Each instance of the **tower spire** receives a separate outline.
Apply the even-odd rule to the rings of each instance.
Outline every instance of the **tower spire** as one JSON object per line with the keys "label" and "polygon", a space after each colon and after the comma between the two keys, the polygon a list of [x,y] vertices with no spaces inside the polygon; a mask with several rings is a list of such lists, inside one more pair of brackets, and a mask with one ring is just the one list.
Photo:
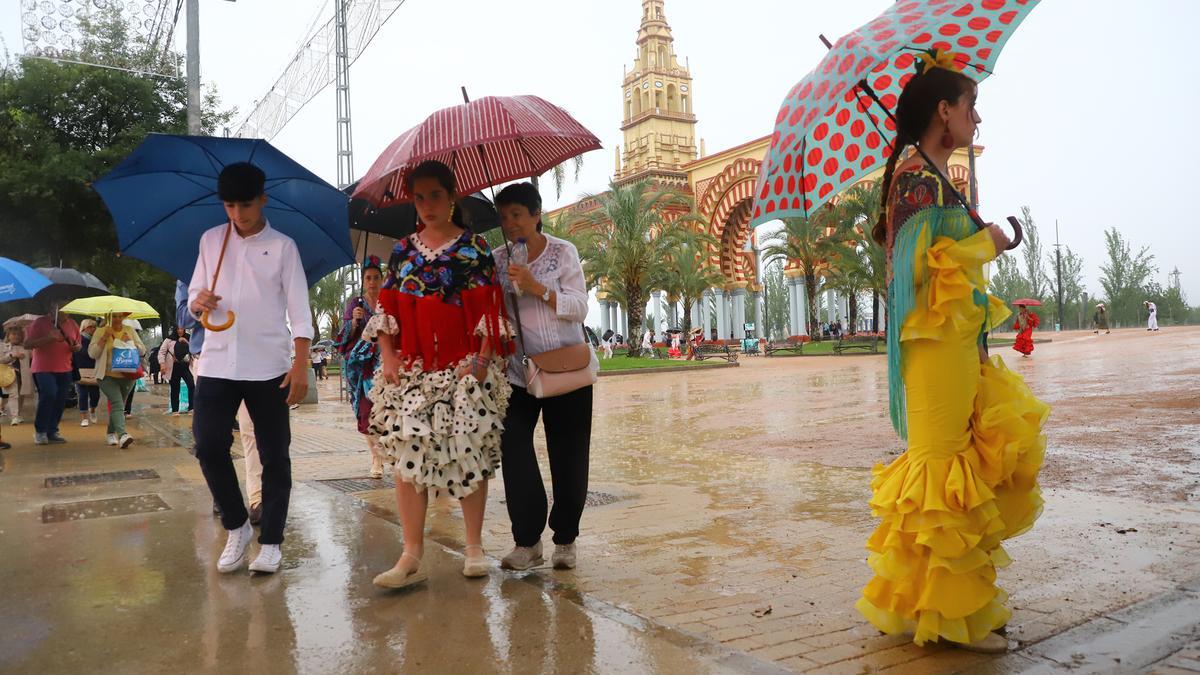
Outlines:
{"label": "tower spire", "polygon": [[688,67],[676,56],[671,30],[665,15],[664,0],[642,0],[643,11],[637,37],[637,52],[632,69],[626,69],[622,83],[623,104],[622,129],[624,135],[623,154],[616,177],[619,182],[648,178],[663,185],[686,185],[686,173],[681,171],[681,166],[697,158],[694,127],[697,120],[692,111],[692,79]]}
{"label": "tower spire", "polygon": [[653,38],[657,38],[663,42],[668,43],[673,42],[673,37],[665,16],[664,0],[643,0],[643,14],[638,36],[637,43],[641,45]]}

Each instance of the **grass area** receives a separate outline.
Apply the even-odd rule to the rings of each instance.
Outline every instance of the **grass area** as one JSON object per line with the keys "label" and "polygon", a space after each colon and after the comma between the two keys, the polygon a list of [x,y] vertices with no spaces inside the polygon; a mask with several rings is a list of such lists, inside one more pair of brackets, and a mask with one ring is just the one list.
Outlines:
{"label": "grass area", "polygon": [[714,366],[725,362],[717,360],[711,360],[703,362],[663,359],[654,359],[643,357],[632,357],[618,354],[610,359],[600,359],[601,371],[616,371],[635,370],[653,368],[663,368],[693,366]]}

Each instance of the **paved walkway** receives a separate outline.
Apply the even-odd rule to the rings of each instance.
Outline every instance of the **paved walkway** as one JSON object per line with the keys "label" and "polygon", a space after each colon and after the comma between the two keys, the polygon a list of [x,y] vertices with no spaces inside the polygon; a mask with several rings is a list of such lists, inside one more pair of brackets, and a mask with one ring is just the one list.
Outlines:
{"label": "paved walkway", "polygon": [[[1050,449],[1045,475],[1046,513],[1032,532],[1006,546],[1016,562],[1000,574],[1015,613],[1008,631],[1013,653],[996,658],[938,647],[916,648],[901,638],[882,637],[854,614],[851,606],[868,574],[863,543],[874,524],[865,508],[870,465],[902,451],[884,417],[885,369],[882,357],[748,358],[740,369],[606,378],[599,383],[592,459],[592,500],[579,541],[581,564],[575,572],[501,573],[474,587],[456,577],[462,520],[450,502],[434,504],[429,536],[445,548],[430,559],[436,578],[426,591],[382,597],[368,586],[371,572],[386,567],[399,551],[394,498],[387,482],[365,479],[368,456],[335,389],[325,385],[322,403],[295,411],[293,459],[297,505],[285,554],[291,568],[274,580],[253,580],[254,587],[275,588],[286,607],[264,629],[318,636],[344,670],[372,669],[384,653],[447,666],[408,624],[389,624],[389,613],[417,616],[444,602],[447,622],[461,610],[472,618],[454,629],[462,659],[478,650],[488,672],[591,670],[599,672],[780,669],[822,672],[1012,672],[1058,670],[1116,672],[1197,670],[1200,633],[1200,404],[1200,369],[1193,367],[1200,330],[1180,329],[1149,336],[1137,331],[1059,335],[1028,359],[1008,359],[1055,408],[1048,430]],[[219,547],[197,467],[178,447],[189,443],[188,418],[168,418],[149,409],[134,422],[143,438],[163,439],[123,453],[99,447],[35,449],[10,432],[5,439],[25,443],[6,455],[0,498],[23,509],[0,520],[5,541],[37,542],[45,554],[62,527],[103,553],[79,556],[76,546],[54,564],[103,576],[116,559],[102,552],[111,530],[136,529],[138,550],[191,545],[184,559],[168,556],[170,575],[196,585],[186,602],[213,607],[206,595],[239,582],[207,572]],[[167,466],[143,492],[161,494],[171,513],[45,524],[38,519],[45,503],[140,493],[133,481],[66,492],[39,487],[48,474]],[[535,605],[571,615],[590,626],[592,643],[574,645],[599,660],[581,662],[570,648],[520,662],[515,610],[541,626],[554,614],[528,609]],[[25,579],[23,604],[34,607],[52,592],[35,582],[47,569],[38,556],[0,565],[7,579]],[[489,505],[484,545],[498,558],[510,545],[501,482],[495,481]],[[295,599],[312,589],[335,593],[329,614]],[[137,610],[153,615],[173,605],[161,597]],[[512,602],[488,589],[532,589]],[[294,648],[293,667],[308,669],[304,649]],[[628,654],[654,654],[620,667]],[[210,623],[232,610],[215,605]],[[79,616],[75,630],[98,617]]]}

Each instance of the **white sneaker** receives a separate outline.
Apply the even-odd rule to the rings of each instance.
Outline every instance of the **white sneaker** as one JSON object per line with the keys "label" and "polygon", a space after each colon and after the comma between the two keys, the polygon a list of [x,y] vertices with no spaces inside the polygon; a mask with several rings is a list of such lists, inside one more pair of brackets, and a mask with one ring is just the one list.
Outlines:
{"label": "white sneaker", "polygon": [[90,422],[89,418],[85,416],[81,419],[80,426],[83,427],[87,427],[89,426]]}
{"label": "white sneaker", "polygon": [[282,556],[279,545],[273,545],[265,544],[260,547],[260,551],[258,555],[249,567],[251,571],[262,573],[275,573],[278,569],[280,565]]}
{"label": "white sneaker", "polygon": [[23,419],[19,417],[16,417],[11,420],[10,425],[13,426],[17,426],[23,423]]}
{"label": "white sneaker", "polygon": [[248,520],[242,526],[234,530],[227,531],[227,542],[217,564],[218,571],[222,573],[230,573],[238,570],[245,561],[247,548],[253,536],[253,529]]}
{"label": "white sneaker", "polygon": [[119,443],[118,437],[114,434],[107,434],[107,445],[112,446],[117,446]]}
{"label": "white sneaker", "polygon": [[123,449],[127,448],[135,441],[129,434],[124,434],[120,437],[119,446]]}
{"label": "white sneaker", "polygon": [[89,415],[90,423],[94,425],[97,421],[97,415],[95,411],[92,411]]}
{"label": "white sneaker", "polygon": [[526,570],[544,564],[542,544],[539,540],[534,546],[528,547],[515,546],[512,551],[501,560],[501,568],[512,570]]}

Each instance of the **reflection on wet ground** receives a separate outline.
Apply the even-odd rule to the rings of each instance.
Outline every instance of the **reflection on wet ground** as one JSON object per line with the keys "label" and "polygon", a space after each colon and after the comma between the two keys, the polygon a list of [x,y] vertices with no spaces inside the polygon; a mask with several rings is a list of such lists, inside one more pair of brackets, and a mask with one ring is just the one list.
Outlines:
{"label": "reflection on wet ground", "polygon": [[[886,418],[886,366],[882,356],[810,358],[749,358],[737,369],[604,378],[597,387],[590,488],[619,498],[585,512],[578,570],[502,573],[475,584],[460,577],[461,518],[445,500],[430,507],[429,587],[398,594],[377,593],[369,581],[400,553],[393,494],[370,489],[347,496],[308,481],[362,477],[368,463],[344,404],[335,400],[298,411],[294,419],[294,493],[283,572],[275,577],[222,576],[211,569],[221,545],[198,468],[179,448],[191,420],[144,416],[134,421],[146,441],[123,453],[105,448],[98,428],[92,446],[44,449],[22,446],[9,454],[0,480],[3,594],[0,612],[0,671],[82,671],[104,662],[120,672],[158,672],[173,668],[324,672],[657,672],[838,668],[851,672],[895,667],[915,672],[951,672],[986,664],[989,657],[935,648],[920,649],[868,629],[851,608],[868,575],[863,544],[874,523],[866,506],[871,466],[903,451]],[[1151,336],[1129,330],[1100,338],[1073,333],[1039,345],[1032,359],[1004,357],[1053,408],[1045,472],[1046,513],[1033,531],[1006,546],[1016,562],[999,575],[1015,609],[1008,636],[1021,648],[1200,577],[1200,369],[1192,365],[1200,347],[1200,329]],[[159,494],[169,511],[42,525],[43,505],[147,494]],[[162,479],[45,488],[48,475],[156,469]],[[497,558],[511,546],[501,484],[494,482],[483,543]],[[152,652],[139,640],[111,636],[171,635]]]}

